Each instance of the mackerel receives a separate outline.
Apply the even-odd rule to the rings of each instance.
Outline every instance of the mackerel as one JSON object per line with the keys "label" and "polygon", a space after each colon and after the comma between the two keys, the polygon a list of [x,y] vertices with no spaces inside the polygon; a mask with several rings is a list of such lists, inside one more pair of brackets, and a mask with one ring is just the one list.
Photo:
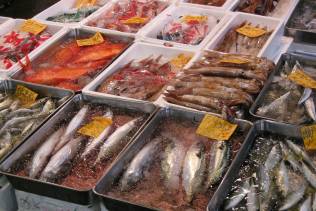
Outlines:
{"label": "mackerel", "polygon": [[282,160],[276,172],[276,184],[277,184],[280,191],[285,198],[288,195],[289,191],[290,184],[289,181],[288,171],[283,160]]}
{"label": "mackerel", "polygon": [[287,210],[294,206],[295,205],[302,199],[306,189],[306,185],[304,183],[298,190],[290,194],[289,195],[285,200],[283,204],[279,209],[280,211]]}

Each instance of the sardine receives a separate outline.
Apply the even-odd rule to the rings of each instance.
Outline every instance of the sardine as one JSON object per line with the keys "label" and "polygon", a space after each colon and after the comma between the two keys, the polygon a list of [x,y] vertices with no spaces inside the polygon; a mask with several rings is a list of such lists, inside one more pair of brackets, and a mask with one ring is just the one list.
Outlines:
{"label": "sardine", "polygon": [[128,134],[131,131],[136,127],[137,123],[142,118],[137,118],[132,120],[115,130],[109,137],[105,142],[100,149],[98,156],[95,163],[99,163],[101,160],[110,158],[116,153],[122,149],[127,143],[129,140],[125,138]]}
{"label": "sardine", "polygon": [[299,211],[312,211],[312,204],[311,206],[312,201],[311,194],[301,205],[299,209]]}
{"label": "sardine", "polygon": [[89,107],[88,105],[84,105],[80,110],[72,119],[68,125],[58,144],[56,145],[54,149],[53,154],[57,153],[58,151],[59,150],[70,140],[77,131],[82,124],[86,117],[88,113]]}
{"label": "sardine", "polygon": [[280,191],[285,198],[288,195],[289,191],[289,186],[290,186],[289,182],[288,171],[285,164],[283,160],[282,160],[276,172],[276,184],[277,184]]}
{"label": "sardine", "polygon": [[304,103],[304,106],[309,116],[309,117],[315,121],[316,121],[316,114],[314,101],[313,97],[309,97]]}
{"label": "sardine", "polygon": [[179,188],[179,185],[182,167],[183,162],[185,154],[185,150],[183,146],[180,142],[179,140],[175,140],[173,139],[168,145],[165,150],[163,155],[163,159],[161,163],[162,174],[164,181],[165,187],[169,189],[176,190]]}
{"label": "sardine", "polygon": [[314,172],[316,170],[316,166],[313,161],[307,154],[307,153],[298,146],[291,141],[289,140],[286,141],[291,150],[295,151],[294,152],[298,157],[303,159],[309,166],[313,168]]}
{"label": "sardine", "polygon": [[76,155],[80,149],[82,140],[83,140],[83,137],[79,136],[81,137],[75,138],[70,141],[63,147],[54,155],[53,155],[44,169],[41,175],[41,180],[48,181],[53,181],[59,177],[63,172],[63,171],[68,169],[70,163]]}
{"label": "sardine", "polygon": [[15,117],[19,117],[23,116],[32,115],[39,112],[41,110],[37,109],[32,110],[30,109],[22,108],[17,110],[16,110],[12,112],[6,116],[6,120],[9,120]]}
{"label": "sardine", "polygon": [[298,190],[288,195],[288,196],[285,200],[283,204],[279,209],[280,211],[285,210],[287,210],[297,204],[302,198],[304,194],[306,189],[306,185],[304,183]]}
{"label": "sardine", "polygon": [[4,101],[0,103],[0,110],[3,110],[9,108],[13,101],[14,100],[10,97],[7,97]]}
{"label": "sardine", "polygon": [[120,183],[121,185],[121,190],[124,191],[128,190],[134,185],[142,179],[144,175],[144,172],[150,167],[152,163],[159,155],[158,150],[160,146],[160,144],[162,140],[160,138],[156,138],[142,148],[135,157],[134,157],[126,171],[125,171],[123,175]]}
{"label": "sardine", "polygon": [[207,180],[206,188],[210,187],[219,181],[222,176],[225,169],[228,163],[229,156],[230,152],[229,147],[226,142],[222,142],[218,141],[213,143],[210,153],[210,160],[208,172],[209,172]]}
{"label": "sardine", "polygon": [[279,149],[279,145],[275,145],[272,149],[268,156],[268,157],[265,162],[264,164],[265,170],[269,172],[280,162],[281,158],[281,154]]}
{"label": "sardine", "polygon": [[241,187],[237,189],[233,195],[225,205],[224,209],[227,210],[229,210],[237,206],[245,197],[249,192],[250,190],[250,184],[249,182],[250,178],[247,178],[244,182]]}
{"label": "sardine", "polygon": [[[112,125],[110,125],[106,128],[105,128],[103,132],[96,138],[92,139],[85,149],[81,156],[83,158],[89,155],[93,150],[97,149],[97,147],[103,143],[110,134],[112,130]],[[109,109],[108,109],[105,114],[104,117],[109,119],[112,120],[113,116],[113,112]]]}
{"label": "sardine", "polygon": [[308,182],[315,188],[316,188],[316,175],[309,169],[307,165],[305,165],[302,161],[301,163],[302,169],[302,173],[305,177]]}
{"label": "sardine", "polygon": [[280,107],[285,104],[290,95],[291,92],[288,92],[286,93],[275,100],[268,105],[258,108],[257,113],[259,115],[264,115],[270,112],[275,112],[281,109],[280,108]]}
{"label": "sardine", "polygon": [[186,198],[185,198],[187,202],[191,202],[192,201],[195,194],[199,192],[203,181],[204,181],[204,177],[206,165],[205,148],[205,147],[202,142],[197,142],[192,145],[191,146],[187,152],[185,157],[182,176],[182,181],[184,189],[186,193]]}
{"label": "sardine", "polygon": [[271,172],[268,172],[264,165],[259,167],[259,186],[261,194],[260,197],[259,202],[260,200],[260,211],[262,211],[269,210],[270,208],[274,190],[271,176]]}
{"label": "sardine", "polygon": [[284,143],[280,142],[280,144],[282,151],[283,155],[283,159],[290,163],[291,166],[294,171],[296,171],[300,170],[301,167],[297,159],[296,159],[294,154],[290,150]]}
{"label": "sardine", "polygon": [[250,211],[257,211],[259,207],[258,202],[256,187],[256,185],[253,177],[251,178],[250,179],[250,189],[247,195],[247,210]]}
{"label": "sardine", "polygon": [[30,168],[29,175],[32,178],[36,178],[38,174],[42,171],[45,166],[43,165],[47,164],[49,158],[55,146],[58,142],[59,141],[61,136],[64,132],[64,128],[62,127],[56,131],[51,135],[47,138],[47,139],[38,149],[35,153],[32,160]]}

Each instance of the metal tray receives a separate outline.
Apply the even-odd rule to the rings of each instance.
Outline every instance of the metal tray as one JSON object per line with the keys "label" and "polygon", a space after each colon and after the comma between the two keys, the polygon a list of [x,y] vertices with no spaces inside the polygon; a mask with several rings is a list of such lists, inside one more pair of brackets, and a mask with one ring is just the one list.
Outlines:
{"label": "metal tray", "polygon": [[[182,120],[185,121],[200,122],[203,118],[206,112],[190,111],[184,109],[170,108],[161,108],[154,117],[148,124],[145,128],[134,140],[132,144],[130,144],[112,165],[108,171],[104,176],[99,182],[94,189],[94,193],[101,197],[102,201],[109,210],[117,211],[152,210],[159,210],[156,208],[145,206],[136,202],[132,202],[124,200],[107,195],[103,193],[111,189],[112,185],[119,178],[121,173],[125,167],[147,143],[150,137],[157,128],[163,119],[167,119],[169,117],[175,118],[180,121]],[[235,120],[239,126],[241,131],[249,130],[252,125],[252,123],[245,120]]]}
{"label": "metal tray", "polygon": [[[73,29],[69,29],[67,33],[51,42],[50,45],[36,55],[31,60],[31,64],[35,64],[37,65],[41,64],[38,60],[48,55],[50,51],[54,51],[54,49],[58,46],[62,45],[67,39],[85,39],[85,38],[93,36],[97,31],[91,30],[92,29],[80,28],[71,28]],[[124,49],[116,56],[105,65],[97,74],[93,75],[93,78],[95,78],[119,57],[125,50],[129,48],[129,46],[133,44],[134,39],[130,37],[116,34],[117,33],[111,32],[107,32],[109,33],[100,33],[105,36],[111,40],[121,41],[127,43],[129,43],[128,44],[125,49]],[[12,75],[12,78],[20,80],[24,80],[23,79],[24,74],[22,69],[20,69]],[[85,86],[88,85],[87,83]],[[84,87],[80,90],[81,91]]]}
{"label": "metal tray", "polygon": [[[80,104],[86,102],[96,104],[103,104],[112,106],[118,108],[127,109],[132,111],[136,111],[149,114],[148,118],[134,135],[134,137],[138,134],[158,109],[153,104],[147,103],[137,103],[126,101],[120,101],[109,98],[100,97],[96,97],[80,94],[82,95],[77,95],[70,101],[55,115],[35,133],[19,148],[4,161],[0,166],[0,173],[6,175],[15,189],[49,197],[83,205],[91,204],[93,201],[92,190],[79,190],[53,183],[41,181],[37,179],[33,179],[26,177],[18,176],[14,174],[6,172],[6,171],[26,154],[31,152],[36,149],[45,138],[55,130],[53,126],[63,121],[64,121],[65,115],[73,111]],[[130,144],[133,139],[132,137],[129,142]]]}
{"label": "metal tray", "polygon": [[307,30],[295,28],[292,28],[290,25],[292,21],[292,19],[296,16],[298,12],[301,8],[304,3],[305,0],[301,0],[296,7],[294,11],[288,20],[286,24],[285,30],[285,34],[288,36],[289,36],[293,37],[295,42],[300,42],[316,44],[316,33]]}
{"label": "metal tray", "polygon": [[266,133],[281,135],[297,139],[301,139],[299,129],[299,127],[292,125],[281,123],[277,123],[272,121],[267,120],[263,120],[255,122],[241,148],[236,156],[227,172],[222,181],[223,181],[215,193],[208,206],[207,211],[220,211],[225,198],[230,191],[234,181],[239,172],[240,168],[242,164],[246,159],[255,141],[257,136]]}
{"label": "metal tray", "polygon": [[46,96],[48,96],[56,98],[62,98],[66,96],[69,96],[68,100],[58,107],[53,113],[46,117],[38,127],[29,134],[22,139],[19,144],[18,144],[11,149],[9,153],[7,153],[4,157],[0,159],[0,163],[1,163],[24,142],[39,128],[63,106],[68,101],[74,96],[74,92],[68,90],[57,88],[39,85],[32,84],[20,81],[12,80],[5,80],[0,83],[0,91],[12,94],[14,94],[17,85],[21,85],[31,89],[39,94],[39,97]]}
{"label": "metal tray", "polygon": [[[282,67],[284,65],[285,61],[288,61],[293,62],[298,61],[303,64],[308,65],[315,66],[316,68],[316,57],[309,55],[300,54],[296,53],[291,53],[289,54],[287,53],[282,55],[276,67],[276,69],[270,76],[264,87],[255,101],[251,107],[249,113],[253,116],[260,119],[265,119],[274,121],[278,121],[276,120],[268,117],[262,116],[256,114],[257,109],[262,105],[264,98],[266,94],[269,90],[274,77],[279,75]],[[288,122],[283,122],[286,123]]]}

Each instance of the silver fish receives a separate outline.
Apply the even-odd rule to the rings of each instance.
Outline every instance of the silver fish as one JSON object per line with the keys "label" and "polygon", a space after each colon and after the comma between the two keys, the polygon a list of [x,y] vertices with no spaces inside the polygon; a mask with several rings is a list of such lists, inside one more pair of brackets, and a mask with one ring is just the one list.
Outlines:
{"label": "silver fish", "polygon": [[301,158],[311,167],[315,170],[316,170],[316,166],[312,160],[307,154],[307,153],[298,146],[291,141],[289,140],[286,141],[291,150],[293,150],[296,155],[300,158]]}
{"label": "silver fish", "polygon": [[253,176],[250,180],[250,189],[247,195],[247,210],[250,211],[257,211],[259,207],[258,202],[256,187],[256,186]]}
{"label": "silver fish", "polygon": [[41,175],[41,180],[48,181],[52,181],[56,179],[62,174],[64,170],[67,170],[67,168],[70,163],[76,155],[80,149],[83,138],[84,137],[80,137],[72,139],[54,155],[53,155],[44,169]]}
{"label": "silver fish", "polygon": [[314,120],[315,122],[316,120],[316,114],[314,101],[313,97],[309,97],[304,103],[305,108],[310,118]]}
{"label": "silver fish", "polygon": [[265,170],[269,172],[270,171],[280,162],[281,158],[281,154],[279,149],[279,145],[275,145],[271,150],[271,151],[268,156],[268,157],[265,162],[264,164]]}
{"label": "silver fish", "polygon": [[184,158],[185,154],[185,150],[183,146],[180,142],[179,140],[175,140],[173,139],[168,145],[165,149],[163,156],[162,163],[161,161],[162,174],[164,181],[165,187],[169,189],[176,190],[179,188],[180,177],[181,175],[182,165]]}
{"label": "silver fish", "polygon": [[291,166],[294,171],[296,171],[300,170],[301,167],[298,161],[295,157],[295,156],[284,143],[280,142],[280,144],[282,151],[283,155],[283,159],[290,163]]}
{"label": "silver fish", "polygon": [[285,103],[290,95],[291,92],[290,91],[288,92],[276,99],[268,105],[258,108],[257,113],[259,115],[264,115],[268,113],[269,112],[274,112],[280,110],[280,109]]}
{"label": "silver fish", "polygon": [[271,205],[271,203],[273,196],[274,191],[274,187],[272,183],[271,172],[267,171],[267,170],[264,166],[264,165],[259,167],[259,186],[261,193],[259,201],[260,201],[260,211],[269,210]]}
{"label": "silver fish", "polygon": [[312,201],[311,194],[301,205],[299,209],[299,211],[312,211],[312,204],[311,206]]}
{"label": "silver fish", "polygon": [[30,109],[22,108],[17,110],[16,110],[12,112],[6,116],[6,120],[9,120],[15,117],[19,117],[23,116],[32,115],[39,112],[41,110],[37,109],[32,110]]}
{"label": "silver fish", "polygon": [[205,146],[204,146],[202,142],[197,142],[192,145],[191,146],[188,150],[185,157],[182,176],[182,181],[184,189],[186,193],[186,199],[187,203],[192,201],[195,194],[199,192],[203,181],[204,181],[204,177],[206,166]]}
{"label": "silver fish", "polygon": [[42,98],[38,100],[31,105],[30,104],[29,109],[34,109],[42,107],[49,99],[49,97],[46,97]]}
{"label": "silver fish", "polygon": [[144,173],[151,165],[153,161],[157,158],[159,154],[157,152],[160,146],[160,144],[162,140],[160,138],[156,138],[142,148],[135,157],[134,157],[126,171],[125,171],[123,175],[120,183],[121,185],[121,190],[124,191],[128,190],[134,185],[142,179],[144,175]]}
{"label": "silver fish", "polygon": [[226,210],[229,210],[237,206],[245,197],[249,192],[250,190],[250,184],[249,182],[250,178],[247,178],[244,182],[241,187],[237,189],[233,195],[229,200],[227,204],[226,202],[224,209]]}
{"label": "silver fish", "polygon": [[89,107],[88,105],[84,105],[79,111],[72,119],[66,128],[65,132],[61,137],[60,141],[59,142],[55,147],[53,153],[54,154],[56,153],[70,140],[77,131],[85,119],[88,113]]}
{"label": "silver fish", "polygon": [[[97,147],[103,143],[110,134],[112,130],[112,125],[109,125],[99,136],[99,137],[92,139],[88,145],[85,149],[82,155],[80,156],[83,158],[89,155],[93,150],[97,149]],[[113,116],[113,112],[109,109],[108,109],[105,114],[104,117],[112,120]]]}
{"label": "silver fish", "polygon": [[48,102],[47,100],[43,107],[42,111],[43,113],[47,113],[50,112],[50,111],[55,109],[55,102],[54,104],[53,100],[49,99]]}
{"label": "silver fish", "polygon": [[298,103],[298,105],[300,105],[306,101],[311,95],[312,93],[312,89],[308,88],[305,88],[303,94],[300,99]]}
{"label": "silver fish", "polygon": [[9,108],[13,101],[13,99],[11,97],[7,97],[4,101],[0,103],[0,110],[1,110]]}
{"label": "silver fish", "polygon": [[309,169],[307,165],[306,165],[302,162],[301,161],[302,168],[302,172],[308,182],[315,188],[316,188],[316,175]]}
{"label": "silver fish", "polygon": [[50,156],[55,146],[58,142],[60,139],[60,138],[64,131],[64,128],[62,127],[56,131],[50,136],[47,139],[38,149],[35,153],[32,160],[30,168],[29,175],[32,178],[36,178],[37,176],[43,169],[47,163]]}
{"label": "silver fish", "polygon": [[285,198],[288,195],[289,191],[289,185],[290,187],[289,180],[288,171],[285,164],[283,160],[282,160],[277,171],[276,172],[276,184],[277,184],[280,191]]}
{"label": "silver fish", "polygon": [[137,118],[128,122],[114,131],[105,142],[100,149],[98,156],[95,163],[99,163],[101,160],[110,158],[116,153],[122,149],[127,143],[128,139],[124,139],[128,134],[131,131],[136,127],[137,123],[141,118]]}
{"label": "silver fish", "polygon": [[287,210],[297,204],[302,198],[304,194],[306,189],[306,185],[304,183],[298,190],[288,195],[288,196],[285,200],[283,204],[279,209],[280,211]]}
{"label": "silver fish", "polygon": [[219,181],[228,163],[229,156],[230,152],[229,148],[226,142],[222,142],[218,141],[213,143],[210,153],[210,161],[208,171],[209,172],[207,180],[206,188],[210,187]]}

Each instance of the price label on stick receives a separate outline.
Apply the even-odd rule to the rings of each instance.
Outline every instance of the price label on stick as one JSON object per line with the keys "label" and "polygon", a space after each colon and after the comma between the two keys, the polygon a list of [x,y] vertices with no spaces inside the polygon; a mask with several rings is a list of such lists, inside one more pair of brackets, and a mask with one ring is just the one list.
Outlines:
{"label": "price label on stick", "polygon": [[212,115],[206,114],[203,119],[198,128],[196,132],[198,134],[214,140],[221,141],[228,141],[231,136],[237,128],[237,124],[232,124],[225,120],[221,118]]}
{"label": "price label on stick", "polygon": [[47,25],[40,23],[32,19],[28,19],[30,20],[27,20],[21,25],[20,30],[24,32],[28,32],[33,34],[36,35],[40,33],[46,29],[47,27]]}
{"label": "price label on stick", "polygon": [[266,30],[259,28],[251,26],[252,25],[245,24],[245,25],[237,29],[236,28],[236,32],[238,32],[238,33],[248,37],[253,38],[259,37],[264,35],[268,32]]}
{"label": "price label on stick", "polygon": [[243,58],[239,58],[227,57],[228,58],[224,58],[220,60],[221,63],[225,63],[238,64],[245,64],[251,62],[248,60]]}
{"label": "price label on stick", "polygon": [[128,19],[122,21],[123,24],[145,24],[148,20],[148,18],[138,17],[140,16],[136,16],[132,17]]}
{"label": "price label on stick", "polygon": [[293,71],[292,71],[288,77],[290,80],[297,84],[302,86],[306,88],[309,88],[316,89],[316,81],[305,73],[304,71],[299,69],[296,66]]}
{"label": "price label on stick", "polygon": [[76,40],[78,46],[82,47],[83,46],[87,46],[96,45],[100,44],[104,42],[104,39],[101,33],[99,32],[97,32],[93,37],[86,39]]}
{"label": "price label on stick", "polygon": [[96,138],[108,127],[112,124],[112,120],[104,117],[95,117],[91,119],[93,120],[78,130],[78,133],[95,138]]}
{"label": "price label on stick", "polygon": [[308,150],[316,150],[316,125],[312,125],[310,126],[305,126],[301,127],[300,132],[304,142],[305,149]]}
{"label": "price label on stick", "polygon": [[21,101],[22,105],[29,105],[35,102],[37,97],[38,97],[38,94],[27,88],[21,85],[17,85],[15,93],[15,97],[19,99]]}

